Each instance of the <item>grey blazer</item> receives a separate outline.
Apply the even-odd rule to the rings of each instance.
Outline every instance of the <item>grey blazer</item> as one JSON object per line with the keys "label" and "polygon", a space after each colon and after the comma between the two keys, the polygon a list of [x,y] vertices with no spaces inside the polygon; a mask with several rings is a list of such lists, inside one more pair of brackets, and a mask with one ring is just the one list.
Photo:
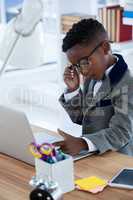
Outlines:
{"label": "grey blazer", "polygon": [[64,108],[67,112],[73,122],[82,125],[82,135],[90,140],[94,143],[98,150],[100,154],[101,154],[109,150],[118,151],[133,156],[133,77],[130,72],[127,65],[121,55],[115,54],[119,59],[115,65],[110,72],[108,76],[104,76],[102,84],[95,97],[93,97],[93,91],[94,85],[96,81],[92,80],[86,80],[84,84],[84,89],[79,91],[79,93],[66,103],[63,94],[61,96],[59,100]]}

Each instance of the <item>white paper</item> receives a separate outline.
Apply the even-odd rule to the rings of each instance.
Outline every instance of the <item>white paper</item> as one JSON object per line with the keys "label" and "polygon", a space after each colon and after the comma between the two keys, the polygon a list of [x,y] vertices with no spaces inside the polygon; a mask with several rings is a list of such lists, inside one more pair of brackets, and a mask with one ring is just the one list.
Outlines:
{"label": "white paper", "polygon": [[63,140],[63,137],[59,136],[55,136],[48,134],[50,133],[44,132],[36,132],[38,133],[33,133],[34,137],[36,143],[40,145],[44,143],[51,143],[58,142]]}
{"label": "white paper", "polygon": [[62,117],[61,117],[59,129],[65,132],[66,133],[76,137],[78,137],[82,136],[82,126],[72,122],[70,118],[66,112],[64,111],[62,111]]}

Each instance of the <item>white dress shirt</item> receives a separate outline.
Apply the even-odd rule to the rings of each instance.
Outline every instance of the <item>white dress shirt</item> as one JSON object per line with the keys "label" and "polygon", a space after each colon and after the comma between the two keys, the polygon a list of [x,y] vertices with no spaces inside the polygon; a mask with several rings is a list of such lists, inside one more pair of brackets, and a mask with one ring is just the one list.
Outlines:
{"label": "white dress shirt", "polygon": [[[78,94],[80,88],[78,88],[78,89],[70,93],[67,93],[65,90],[64,95],[64,97],[66,102],[70,100],[72,98]],[[91,140],[85,137],[82,137],[86,142],[88,145],[88,150],[89,152],[94,151],[98,150],[97,149],[95,145],[91,142]],[[98,81],[97,81],[94,87],[93,95],[95,98],[95,96],[100,88],[102,84],[102,80]],[[111,66],[105,71],[105,73],[107,76],[115,64]],[[81,129],[79,129],[79,133],[77,134],[82,135],[81,133]]]}

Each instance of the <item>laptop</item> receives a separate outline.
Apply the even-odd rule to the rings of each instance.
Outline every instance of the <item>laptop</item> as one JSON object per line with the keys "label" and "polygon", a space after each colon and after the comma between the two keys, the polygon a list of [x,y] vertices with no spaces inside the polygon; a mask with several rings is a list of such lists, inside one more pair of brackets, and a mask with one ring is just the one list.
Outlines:
{"label": "laptop", "polygon": [[[30,164],[34,165],[34,159],[28,149],[28,145],[33,141],[35,140],[38,144],[42,144],[44,141],[50,143],[61,141],[63,140],[62,136],[60,136],[57,132],[56,134],[46,129],[42,132],[32,133],[32,131],[29,123],[25,114],[22,112],[8,108],[9,107],[0,106],[0,152],[18,159]],[[95,153],[96,152],[89,152],[91,153],[86,152],[82,152],[82,153],[73,157],[74,161],[91,155]]]}
{"label": "laptop", "polygon": [[0,152],[13,157],[17,159],[21,160],[25,162],[33,165],[34,163],[34,159],[28,149],[28,145],[33,141],[33,136],[32,131],[30,127],[29,123],[24,113],[2,106],[0,106]]}

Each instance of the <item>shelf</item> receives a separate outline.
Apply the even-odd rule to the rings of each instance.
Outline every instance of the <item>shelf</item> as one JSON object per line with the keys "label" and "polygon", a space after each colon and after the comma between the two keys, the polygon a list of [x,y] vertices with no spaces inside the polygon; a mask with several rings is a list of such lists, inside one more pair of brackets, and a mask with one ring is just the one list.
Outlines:
{"label": "shelf", "polygon": [[128,41],[116,43],[112,43],[111,45],[114,51],[120,52],[121,51],[126,51],[133,50],[133,40],[129,41]]}

